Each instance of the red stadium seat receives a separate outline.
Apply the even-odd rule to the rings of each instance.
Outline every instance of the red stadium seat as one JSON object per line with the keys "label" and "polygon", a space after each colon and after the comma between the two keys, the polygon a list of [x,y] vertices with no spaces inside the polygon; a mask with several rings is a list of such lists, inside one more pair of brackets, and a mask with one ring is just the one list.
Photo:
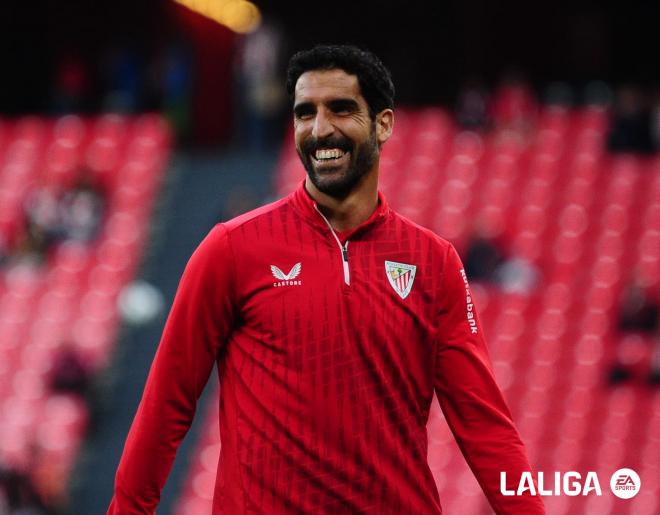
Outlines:
{"label": "red stadium seat", "polygon": [[5,237],[17,238],[23,227],[23,202],[32,188],[46,186],[64,190],[77,180],[80,168],[86,161],[109,189],[110,200],[115,199],[113,172],[127,166],[127,155],[123,150],[137,139],[142,141],[134,146],[142,148],[146,139],[156,144],[158,159],[148,170],[130,174],[129,180],[138,179],[139,199],[132,198],[118,208],[110,201],[99,243],[88,244],[67,242],[58,245],[41,268],[24,265],[12,265],[0,271],[0,354],[0,462],[25,468],[37,448],[50,468],[56,471],[63,489],[77,455],[87,421],[87,411],[82,400],[50,393],[46,379],[55,353],[64,342],[72,343],[93,366],[105,363],[111,351],[117,327],[116,295],[131,277],[132,265],[137,262],[143,241],[142,236],[165,164],[170,138],[166,122],[156,114],[136,119],[111,114],[94,120],[87,120],[77,116],[65,116],[54,121],[35,117],[0,123],[0,229]]}
{"label": "red stadium seat", "polygon": [[[660,201],[660,159],[631,156],[607,157],[603,148],[610,117],[606,109],[594,106],[581,109],[543,108],[529,138],[510,130],[497,130],[486,136],[467,131],[460,132],[443,110],[399,111],[394,137],[385,145],[381,163],[383,186],[393,206],[415,217],[461,248],[477,219],[487,235],[505,238],[510,250],[535,262],[542,278],[537,292],[527,296],[507,296],[496,288],[473,286],[496,372],[536,470],[598,470],[605,495],[597,497],[545,497],[549,514],[597,513],[604,514],[660,513],[657,485],[645,486],[632,504],[624,505],[606,493],[613,464],[627,463],[648,479],[657,476],[660,459],[660,395],[644,392],[638,385],[609,392],[604,385],[614,345],[614,314],[624,282],[633,268],[651,285],[660,285]],[[429,422],[429,465],[434,474],[447,513],[490,513],[462,459],[435,401]],[[206,421],[207,428],[191,468],[177,514],[207,511],[212,490],[211,471],[201,463],[203,454],[211,461],[208,441],[218,444],[217,403],[213,404]],[[288,135],[276,177],[279,194],[287,193],[305,176]],[[628,360],[639,365],[647,359],[649,346],[641,340],[620,342]]]}

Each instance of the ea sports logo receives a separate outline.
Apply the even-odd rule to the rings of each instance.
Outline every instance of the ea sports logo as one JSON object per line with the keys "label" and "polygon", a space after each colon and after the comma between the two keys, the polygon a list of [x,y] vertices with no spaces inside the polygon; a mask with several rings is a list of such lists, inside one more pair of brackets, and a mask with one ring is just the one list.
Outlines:
{"label": "ea sports logo", "polygon": [[639,476],[633,469],[623,468],[616,471],[611,477],[610,484],[611,489],[614,495],[622,499],[629,499],[637,495],[641,487],[641,481]]}

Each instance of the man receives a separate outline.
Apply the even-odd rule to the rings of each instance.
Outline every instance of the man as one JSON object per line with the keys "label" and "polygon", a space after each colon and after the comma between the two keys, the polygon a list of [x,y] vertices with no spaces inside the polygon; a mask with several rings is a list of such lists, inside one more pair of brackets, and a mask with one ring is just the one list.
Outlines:
{"label": "man", "polygon": [[215,227],[193,255],[184,274],[117,472],[115,495],[109,513],[154,513],[177,448],[191,422],[197,400],[216,361],[220,379],[220,429],[222,446],[214,499],[214,514],[372,513],[381,514],[441,514],[439,497],[427,461],[426,425],[434,393],[466,458],[497,514],[544,514],[542,502],[534,497],[506,497],[500,494],[500,470],[517,479],[530,468],[522,444],[494,378],[465,275],[457,253],[450,244],[392,211],[377,190],[380,149],[393,132],[393,86],[388,71],[374,55],[348,46],[322,46],[295,55],[289,64],[287,84],[294,101],[295,144],[308,176],[292,195]]}

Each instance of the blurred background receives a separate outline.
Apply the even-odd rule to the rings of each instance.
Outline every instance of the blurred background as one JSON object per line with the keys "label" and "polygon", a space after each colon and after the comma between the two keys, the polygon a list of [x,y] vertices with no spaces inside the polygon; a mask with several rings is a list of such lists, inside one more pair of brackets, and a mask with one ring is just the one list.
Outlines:
{"label": "blurred background", "polygon": [[[604,496],[545,497],[549,514],[660,514],[660,358],[658,316],[660,297],[660,72],[657,56],[660,7],[653,2],[542,4],[514,0],[503,6],[481,0],[434,2],[337,1],[319,6],[300,1],[183,0],[7,1],[0,21],[0,514],[102,514],[110,501],[116,467],[183,267],[197,244],[214,224],[289,193],[304,176],[292,144],[290,106],[283,87],[286,63],[292,52],[320,43],[353,43],[373,50],[391,70],[397,90],[396,129],[381,158],[382,188],[394,208],[454,243],[463,258],[476,295],[495,370],[537,471],[598,471]],[[220,443],[217,430],[217,378],[212,376],[165,488],[159,514],[209,514]],[[492,513],[435,404],[429,425],[429,461],[447,514]],[[619,500],[608,491],[610,474],[625,466],[641,475],[642,490],[633,500]]]}

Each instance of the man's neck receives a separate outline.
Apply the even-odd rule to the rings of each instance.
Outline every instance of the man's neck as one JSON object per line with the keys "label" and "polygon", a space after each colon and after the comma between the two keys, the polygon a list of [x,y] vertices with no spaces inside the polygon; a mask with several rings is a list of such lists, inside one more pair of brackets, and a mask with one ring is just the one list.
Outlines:
{"label": "man's neck", "polygon": [[344,198],[336,198],[328,195],[317,189],[308,177],[305,184],[306,190],[317,203],[319,209],[328,220],[333,228],[339,232],[345,232],[357,227],[368,219],[378,206],[378,173],[371,173],[366,175],[357,187]]}

